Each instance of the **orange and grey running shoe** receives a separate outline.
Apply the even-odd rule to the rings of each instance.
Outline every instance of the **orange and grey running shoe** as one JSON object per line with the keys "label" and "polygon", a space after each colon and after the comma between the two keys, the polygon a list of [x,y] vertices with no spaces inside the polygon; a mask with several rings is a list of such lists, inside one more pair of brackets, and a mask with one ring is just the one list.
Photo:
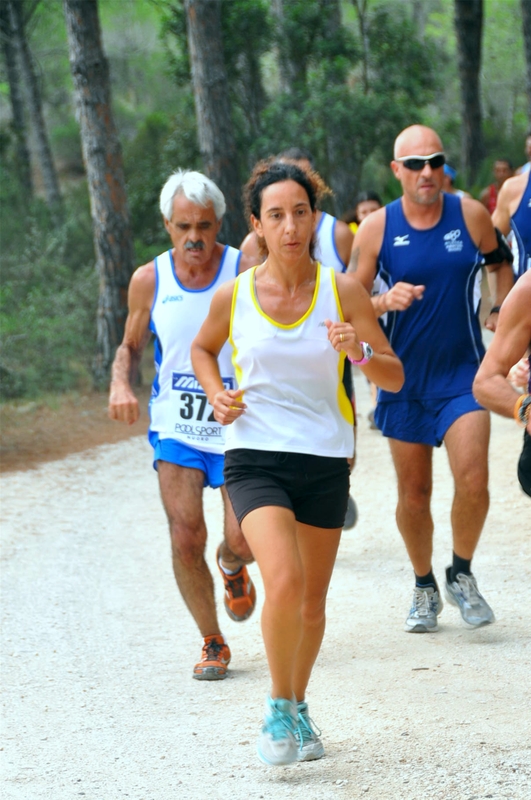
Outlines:
{"label": "orange and grey running shoe", "polygon": [[225,678],[227,674],[227,668],[231,658],[230,650],[221,634],[205,636],[203,645],[201,661],[196,664],[193,671],[193,678],[200,680],[221,680]]}
{"label": "orange and grey running shoe", "polygon": [[223,578],[225,588],[224,597],[224,603],[226,611],[230,618],[235,621],[244,621],[251,615],[254,610],[256,603],[256,589],[244,564],[235,574],[227,575],[221,567],[219,557],[219,547],[215,555],[219,570]]}

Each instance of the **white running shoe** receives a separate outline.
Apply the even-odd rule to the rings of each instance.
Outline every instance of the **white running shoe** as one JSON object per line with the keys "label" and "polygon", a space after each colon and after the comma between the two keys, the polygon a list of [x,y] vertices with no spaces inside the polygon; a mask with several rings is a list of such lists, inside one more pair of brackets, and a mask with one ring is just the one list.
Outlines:
{"label": "white running shoe", "polygon": [[263,763],[270,765],[285,765],[297,761],[298,746],[295,734],[297,729],[297,707],[295,702],[282,698],[273,699],[268,695],[266,702],[263,727],[257,745],[258,756]]}
{"label": "white running shoe", "polygon": [[438,628],[437,616],[441,613],[443,607],[443,603],[437,590],[432,587],[423,587],[415,586],[412,605],[404,626],[405,631],[415,633],[436,632]]}
{"label": "white running shoe", "polygon": [[458,606],[463,620],[469,625],[475,627],[483,626],[494,622],[495,618],[494,613],[478,589],[476,580],[472,574],[459,573],[456,577],[455,581],[450,581],[451,571],[451,567],[447,567],[446,572],[445,594],[448,601],[453,605]]}
{"label": "white running shoe", "polygon": [[323,757],[325,753],[323,744],[320,738],[321,732],[315,725],[311,719],[308,712],[308,707],[306,702],[300,702],[297,704],[298,718],[298,726],[295,735],[298,745],[297,761],[303,761],[316,760]]}

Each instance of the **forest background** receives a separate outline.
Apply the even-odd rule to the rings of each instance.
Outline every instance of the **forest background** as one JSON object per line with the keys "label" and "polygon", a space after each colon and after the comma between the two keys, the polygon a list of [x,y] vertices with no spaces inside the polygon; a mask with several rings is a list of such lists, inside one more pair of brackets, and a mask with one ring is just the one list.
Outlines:
{"label": "forest background", "polygon": [[[312,151],[318,169],[335,191],[327,209],[338,216],[353,205],[359,190],[376,189],[387,203],[400,194],[389,168],[393,140],[402,127],[417,121],[433,126],[442,136],[449,162],[460,171],[456,184],[475,195],[490,182],[494,159],[510,158],[516,166],[525,162],[524,142],[529,123],[521,0],[484,0],[481,76],[482,140],[478,142],[478,165],[471,171],[463,151],[454,0],[297,0],[283,3],[283,26],[278,25],[278,0],[220,0],[224,65],[228,80],[231,124],[236,156],[235,166],[242,186],[256,160],[297,144]],[[95,266],[93,232],[62,0],[20,0],[27,13],[26,37],[41,96],[45,125],[62,200],[60,213],[50,204],[36,152],[39,145],[29,127],[31,175],[24,180],[18,162],[5,58],[0,67],[0,215],[1,276],[0,317],[0,399],[33,398],[47,392],[86,391],[93,385],[99,281]],[[110,70],[112,109],[122,150],[127,199],[134,241],[134,264],[143,264],[169,246],[157,206],[161,185],[175,168],[205,169],[200,151],[189,57],[184,3],[177,0],[98,0],[103,46]],[[472,176],[465,186],[462,175]]]}

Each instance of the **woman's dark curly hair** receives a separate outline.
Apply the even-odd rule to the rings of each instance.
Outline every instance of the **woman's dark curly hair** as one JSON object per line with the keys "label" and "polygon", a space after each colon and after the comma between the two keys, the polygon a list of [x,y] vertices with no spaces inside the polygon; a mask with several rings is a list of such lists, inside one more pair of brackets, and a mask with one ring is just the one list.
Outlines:
{"label": "woman's dark curly hair", "polygon": [[[292,180],[304,188],[307,194],[312,212],[316,210],[317,203],[324,195],[331,194],[331,191],[317,172],[303,169],[296,163],[291,161],[280,161],[274,157],[257,163],[254,168],[249,180],[244,188],[244,197],[246,216],[250,220],[251,215],[260,220],[261,207],[263,190],[270,185],[280,182]],[[267,246],[264,239],[258,237],[259,250],[262,255],[267,255]],[[309,254],[313,257],[314,244],[312,240]]]}

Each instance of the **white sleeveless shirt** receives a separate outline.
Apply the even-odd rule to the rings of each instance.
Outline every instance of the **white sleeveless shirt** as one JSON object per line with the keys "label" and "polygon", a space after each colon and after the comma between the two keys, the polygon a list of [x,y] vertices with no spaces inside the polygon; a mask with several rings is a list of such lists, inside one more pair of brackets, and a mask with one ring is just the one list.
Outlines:
{"label": "white sleeveless shirt", "polygon": [[335,244],[335,230],[337,219],[323,211],[316,230],[315,239],[316,243],[315,252],[315,259],[325,266],[331,267],[337,272],[341,273],[346,271],[346,266],[340,257]]}
{"label": "white sleeveless shirt", "polygon": [[342,382],[345,354],[335,351],[327,338],[328,332],[323,320],[342,321],[343,317],[336,286],[334,269],[318,265],[314,295],[308,311],[295,323],[287,325],[276,322],[265,314],[259,304],[255,287],[256,267],[243,273],[237,278],[233,296],[229,340],[233,348],[233,361],[239,388],[243,389],[246,411],[227,428],[225,450],[238,448],[300,453],[334,457],[352,457],[354,449],[353,424],[353,411]]}
{"label": "white sleeveless shirt", "polygon": [[[190,354],[191,345],[208,313],[213,295],[222,283],[232,279],[237,275],[241,252],[229,246],[225,246],[217,274],[210,285],[202,289],[188,289],[179,282],[170,250],[155,258],[156,286],[155,295],[151,311],[150,328],[156,337],[155,348],[155,365],[157,372],[153,385],[149,407],[151,419],[150,430],[159,434],[159,438],[179,440],[196,449],[207,452],[223,454],[225,428],[213,418],[213,410],[194,374]],[[226,343],[218,357],[222,378],[226,388],[235,388],[234,372],[231,361],[231,347]]]}

